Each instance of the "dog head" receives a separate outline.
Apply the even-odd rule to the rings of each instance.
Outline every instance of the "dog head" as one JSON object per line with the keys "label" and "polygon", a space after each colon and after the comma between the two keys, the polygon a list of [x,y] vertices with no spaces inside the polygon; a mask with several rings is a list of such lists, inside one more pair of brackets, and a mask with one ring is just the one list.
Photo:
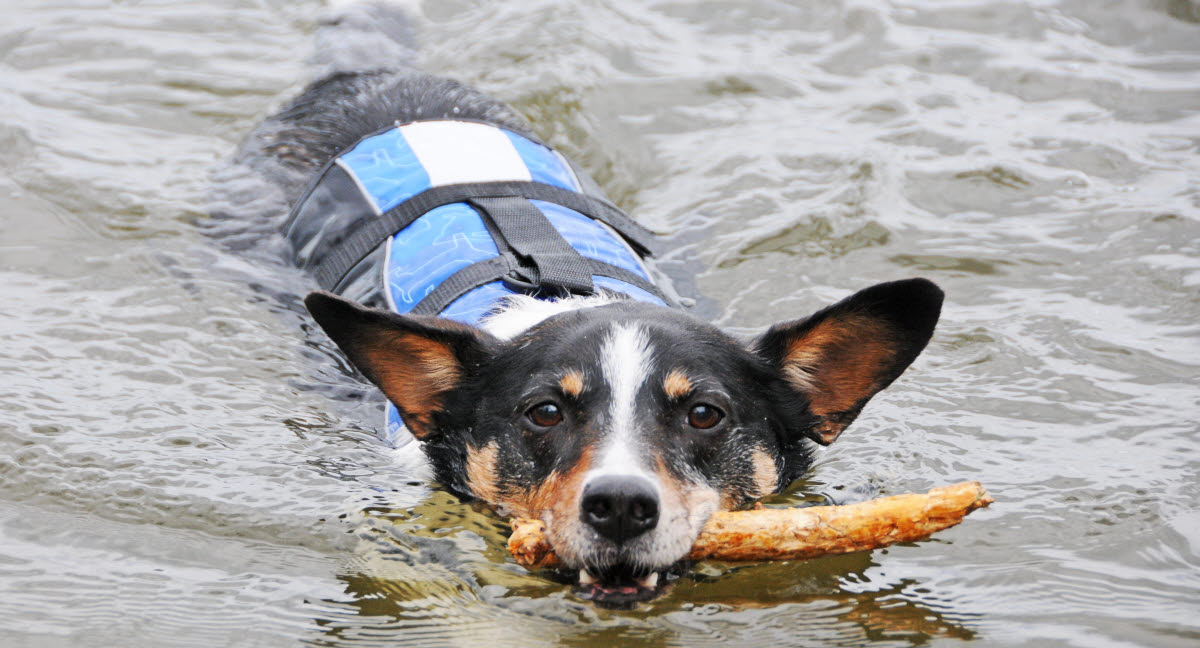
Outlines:
{"label": "dog head", "polygon": [[305,305],[352,362],[394,402],[412,433],[422,441],[439,481],[453,490],[493,503],[505,513],[544,520],[551,544],[564,563],[578,572],[585,592],[600,600],[619,601],[652,597],[660,571],[684,558],[708,517],[716,510],[735,508],[782,489],[808,469],[811,443],[829,445],[855,418],[869,399],[899,376],[927,344],[941,311],[942,292],[928,280],[914,279],[872,286],[805,319],[775,325],[750,345],[743,345],[714,327],[679,311],[623,300],[598,300],[588,307],[556,313],[517,333],[498,323],[475,328],[435,318],[399,315],[362,308],[328,293],[310,293]]}

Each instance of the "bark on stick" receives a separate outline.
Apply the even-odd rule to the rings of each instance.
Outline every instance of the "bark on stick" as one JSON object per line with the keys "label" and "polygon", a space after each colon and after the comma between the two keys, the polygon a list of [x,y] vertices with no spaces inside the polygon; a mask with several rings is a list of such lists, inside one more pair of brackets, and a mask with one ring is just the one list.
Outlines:
{"label": "bark on stick", "polygon": [[[956,525],[970,512],[994,502],[979,482],[965,482],[956,485],[935,488],[924,494],[904,494],[848,505],[782,509],[762,509],[715,513],[704,527],[688,556],[689,560],[752,561],[801,559],[882,548],[895,543],[921,540],[940,530]],[[544,535],[545,527],[540,520],[514,519],[508,546],[517,563],[529,568],[547,568],[561,565]]]}

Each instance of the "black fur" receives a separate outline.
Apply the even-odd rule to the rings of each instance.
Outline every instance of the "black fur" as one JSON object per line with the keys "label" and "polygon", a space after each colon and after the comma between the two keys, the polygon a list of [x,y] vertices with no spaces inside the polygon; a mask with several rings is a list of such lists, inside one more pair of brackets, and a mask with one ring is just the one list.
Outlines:
{"label": "black fur", "polygon": [[252,132],[239,152],[238,160],[261,172],[284,190],[290,202],[294,202],[317,170],[361,139],[392,124],[431,119],[465,119],[492,123],[536,140],[527,121],[504,104],[457,81],[412,70],[379,69],[375,70],[336,72],[312,84],[299,96]]}

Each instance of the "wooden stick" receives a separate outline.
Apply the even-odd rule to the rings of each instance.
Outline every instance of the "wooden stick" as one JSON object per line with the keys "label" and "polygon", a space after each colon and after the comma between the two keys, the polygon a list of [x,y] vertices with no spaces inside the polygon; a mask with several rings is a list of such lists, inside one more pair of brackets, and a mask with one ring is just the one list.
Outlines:
{"label": "wooden stick", "polygon": [[[904,494],[848,505],[782,509],[763,509],[714,513],[701,532],[687,558],[691,560],[752,561],[802,559],[881,548],[895,543],[916,541],[959,523],[969,513],[994,501],[978,481],[931,489],[927,494]],[[547,568],[562,566],[545,537],[545,526],[540,520],[514,519],[511,523],[513,530],[508,546],[517,563],[528,568]]]}

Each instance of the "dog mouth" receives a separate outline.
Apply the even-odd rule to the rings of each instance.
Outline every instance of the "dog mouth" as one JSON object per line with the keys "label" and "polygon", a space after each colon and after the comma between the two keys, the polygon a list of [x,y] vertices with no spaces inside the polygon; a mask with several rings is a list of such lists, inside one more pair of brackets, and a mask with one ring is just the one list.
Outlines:
{"label": "dog mouth", "polygon": [[666,584],[662,571],[619,564],[595,570],[581,568],[578,573],[578,586],[576,592],[580,597],[602,606],[616,608],[627,607],[639,602],[650,601],[663,592]]}

